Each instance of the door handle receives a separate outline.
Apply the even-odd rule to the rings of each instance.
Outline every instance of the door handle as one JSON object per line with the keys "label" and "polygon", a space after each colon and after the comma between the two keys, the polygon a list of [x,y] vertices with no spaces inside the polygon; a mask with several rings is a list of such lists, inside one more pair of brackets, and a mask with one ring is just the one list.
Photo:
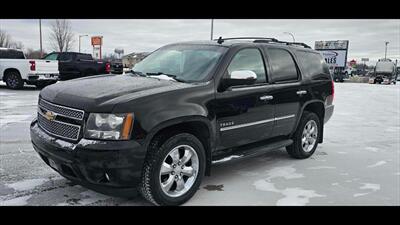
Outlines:
{"label": "door handle", "polygon": [[273,96],[271,95],[264,95],[266,96],[262,96],[261,95],[260,100],[264,101],[268,100],[272,100],[273,98]]}
{"label": "door handle", "polygon": [[305,90],[300,90],[295,93],[298,95],[308,94],[307,93],[307,91]]}

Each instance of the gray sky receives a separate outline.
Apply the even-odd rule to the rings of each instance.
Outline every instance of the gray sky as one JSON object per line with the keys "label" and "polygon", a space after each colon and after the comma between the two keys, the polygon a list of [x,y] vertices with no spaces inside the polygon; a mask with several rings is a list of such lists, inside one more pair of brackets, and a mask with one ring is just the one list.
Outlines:
{"label": "gray sky", "polygon": [[[297,19],[265,19],[261,20],[239,19],[227,19],[223,20],[217,19],[214,23],[214,38],[221,36],[225,37],[244,36],[257,36],[272,37],[286,41],[292,41],[291,36],[282,32],[290,32],[294,34],[296,41],[305,43],[313,47],[316,40],[349,40],[349,47],[348,60],[355,59],[359,62],[362,57],[369,57],[371,62],[384,57],[385,41],[389,41],[387,57],[400,60],[400,20],[366,20],[343,20],[311,19],[307,20]],[[83,34],[104,36],[103,45],[103,52],[112,53],[115,48],[123,48],[126,54],[131,52],[152,51],[163,45],[175,42],[195,40],[208,40],[210,36],[210,20],[202,19],[185,19],[175,20],[159,19],[129,20],[105,19],[93,19],[77,20],[72,21],[72,29],[76,37],[73,50],[78,51],[78,35]],[[7,31],[15,41],[21,41],[26,48],[39,49],[39,28],[37,19],[14,20],[0,19],[0,28]],[[43,44],[46,51],[52,51],[48,38],[50,33],[50,20],[42,20]],[[89,37],[82,37],[81,50],[92,54]]]}

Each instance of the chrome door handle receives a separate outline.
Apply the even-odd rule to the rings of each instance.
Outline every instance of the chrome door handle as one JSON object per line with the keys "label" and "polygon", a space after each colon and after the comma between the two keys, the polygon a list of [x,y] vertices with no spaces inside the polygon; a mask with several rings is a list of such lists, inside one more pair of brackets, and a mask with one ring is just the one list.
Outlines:
{"label": "chrome door handle", "polygon": [[296,94],[299,95],[307,94],[307,91],[305,90],[299,90],[301,91],[297,91]]}
{"label": "chrome door handle", "polygon": [[266,101],[264,100],[272,100],[273,98],[273,96],[271,95],[264,95],[266,96],[262,96],[261,95],[260,100]]}

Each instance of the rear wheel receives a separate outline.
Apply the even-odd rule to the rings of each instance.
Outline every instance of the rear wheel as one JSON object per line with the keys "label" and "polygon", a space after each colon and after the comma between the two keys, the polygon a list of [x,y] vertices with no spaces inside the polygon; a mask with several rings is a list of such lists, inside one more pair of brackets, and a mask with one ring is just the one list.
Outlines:
{"label": "rear wheel", "polygon": [[202,143],[193,135],[186,133],[181,133],[171,137],[164,142],[160,143],[161,137],[155,139],[150,145],[148,151],[142,174],[142,181],[140,187],[140,192],[147,200],[156,205],[179,205],[184,203],[190,199],[195,193],[200,185],[202,179],[204,175],[205,167],[205,152]]}
{"label": "rear wheel", "polygon": [[19,89],[23,88],[24,84],[24,82],[21,77],[18,71],[10,71],[8,72],[7,72],[4,79],[8,88],[15,89]]}
{"label": "rear wheel", "polygon": [[293,137],[293,144],[286,147],[288,154],[294,158],[301,159],[307,158],[311,156],[315,151],[318,145],[320,126],[320,122],[319,118],[314,112],[304,111],[302,117],[295,133]]}

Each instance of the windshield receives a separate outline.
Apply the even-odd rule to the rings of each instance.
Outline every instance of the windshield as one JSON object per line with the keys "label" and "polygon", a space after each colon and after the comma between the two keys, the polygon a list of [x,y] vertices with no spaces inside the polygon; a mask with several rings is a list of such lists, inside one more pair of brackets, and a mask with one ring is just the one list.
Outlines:
{"label": "windshield", "polygon": [[133,71],[137,73],[149,75],[168,75],[181,81],[188,82],[197,82],[202,81],[207,78],[207,75],[213,70],[221,56],[226,50],[226,48],[218,46],[198,45],[171,45],[159,49],[138,63],[133,67]]}

